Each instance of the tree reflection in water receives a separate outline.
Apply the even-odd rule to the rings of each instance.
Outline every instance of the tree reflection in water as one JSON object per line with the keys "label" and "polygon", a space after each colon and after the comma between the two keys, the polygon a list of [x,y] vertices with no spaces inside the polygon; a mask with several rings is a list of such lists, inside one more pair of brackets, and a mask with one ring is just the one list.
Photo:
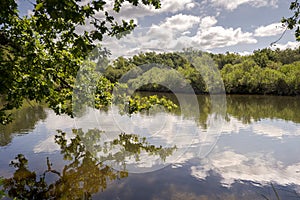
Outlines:
{"label": "tree reflection in water", "polygon": [[[23,107],[18,110],[13,110],[12,115],[13,121],[10,123],[6,125],[1,125],[0,123],[0,146],[5,146],[11,143],[13,136],[17,134],[26,134],[31,132],[35,127],[37,123],[41,120],[45,120],[47,116],[46,110],[45,110],[43,106],[34,104],[30,106],[28,103],[23,105]],[[1,101],[0,104],[1,106]]]}
{"label": "tree reflection in water", "polygon": [[[144,151],[151,155],[157,155],[163,160],[172,154],[176,147],[168,148],[157,147],[148,143],[145,138],[139,138],[139,136],[132,134],[120,134],[118,138],[110,142],[106,142],[102,146],[97,144],[102,132],[98,130],[90,130],[85,133],[80,129],[74,129],[73,132],[76,136],[69,140],[66,137],[66,133],[61,131],[55,137],[55,141],[60,147],[64,159],[69,161],[69,164],[65,165],[61,171],[53,170],[51,162],[47,157],[47,169],[40,176],[34,171],[28,170],[28,161],[23,154],[17,155],[10,165],[16,169],[12,177],[3,180],[3,189],[7,192],[9,197],[20,199],[91,199],[92,195],[100,191],[103,191],[111,181],[127,177],[125,162],[125,157],[130,156],[134,156],[137,161],[139,158],[139,154]],[[104,160],[115,160],[120,163],[125,167],[123,171],[118,171],[104,164]],[[102,156],[98,160],[94,153],[105,152],[117,146],[120,151],[113,153],[109,153],[106,157]],[[56,179],[52,182],[46,181],[48,174],[56,175]],[[86,143],[88,141],[91,143]]]}

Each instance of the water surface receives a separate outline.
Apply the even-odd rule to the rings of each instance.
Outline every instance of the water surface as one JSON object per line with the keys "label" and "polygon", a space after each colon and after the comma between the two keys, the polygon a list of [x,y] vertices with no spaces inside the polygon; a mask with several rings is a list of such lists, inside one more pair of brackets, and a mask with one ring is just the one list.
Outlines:
{"label": "water surface", "polygon": [[120,115],[115,107],[105,111],[93,111],[79,119],[72,119],[66,116],[57,116],[49,109],[39,106],[28,106],[15,113],[15,122],[5,127],[1,127],[0,146],[0,175],[6,179],[6,186],[12,195],[30,199],[35,198],[111,199],[259,199],[276,199],[276,191],[281,199],[300,199],[300,147],[300,97],[250,96],[233,95],[226,98],[227,111],[222,122],[214,112],[209,96],[198,96],[200,116],[195,118],[195,105],[190,105],[189,111],[183,113],[178,110],[172,113],[165,113],[159,108],[150,112],[136,114],[132,116]]}

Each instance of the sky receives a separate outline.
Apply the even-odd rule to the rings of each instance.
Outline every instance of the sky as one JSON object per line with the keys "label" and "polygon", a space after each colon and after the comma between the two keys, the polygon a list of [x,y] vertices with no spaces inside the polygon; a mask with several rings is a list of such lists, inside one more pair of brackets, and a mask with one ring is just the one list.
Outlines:
{"label": "sky", "polygon": [[[242,54],[248,54],[255,50],[270,47],[271,43],[279,39],[284,32],[284,28],[280,22],[282,18],[292,16],[293,12],[289,10],[290,0],[162,0],[161,9],[157,10],[144,6],[139,6],[137,9],[125,4],[120,13],[115,17],[129,19],[133,18],[138,25],[133,34],[120,41],[107,40],[107,46],[111,48],[117,54],[133,54],[142,51],[149,51],[153,50],[162,51],[176,51],[191,47],[198,49],[215,53],[235,52]],[[273,48],[296,48],[299,44],[295,40],[294,31],[288,30],[282,38]]]}
{"label": "sky", "polygon": [[[133,33],[120,40],[109,38],[105,38],[102,44],[110,49],[117,56],[123,55],[123,56],[135,54],[141,51],[179,51],[185,48],[192,47],[196,49],[217,53],[234,52],[242,54],[248,54],[255,50],[270,47],[270,44],[280,38],[284,30],[280,22],[283,17],[288,17],[294,14],[289,10],[289,6],[292,0],[161,0],[161,9],[155,10],[153,7],[141,5],[134,7],[128,3],[124,3],[120,13],[113,13],[114,17],[118,20],[123,19],[128,20],[133,18],[137,26]],[[273,48],[294,48],[300,45],[295,40],[294,31],[288,30],[281,39]],[[20,0],[21,8],[25,11],[28,6],[25,1]],[[110,10],[114,1],[109,0],[106,7]],[[89,24],[81,29],[90,29]]]}

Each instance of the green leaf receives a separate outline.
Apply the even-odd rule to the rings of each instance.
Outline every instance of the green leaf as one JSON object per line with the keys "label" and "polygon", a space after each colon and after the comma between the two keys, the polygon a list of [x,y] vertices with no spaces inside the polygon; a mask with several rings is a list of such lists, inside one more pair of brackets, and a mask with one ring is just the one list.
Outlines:
{"label": "green leaf", "polygon": [[41,3],[43,2],[39,3],[35,6],[35,10],[38,11],[43,7],[43,3]]}

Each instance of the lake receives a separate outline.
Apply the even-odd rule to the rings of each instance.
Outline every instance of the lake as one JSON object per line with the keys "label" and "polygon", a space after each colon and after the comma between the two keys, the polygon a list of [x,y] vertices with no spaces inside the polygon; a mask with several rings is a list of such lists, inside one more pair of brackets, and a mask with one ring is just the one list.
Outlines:
{"label": "lake", "polygon": [[[10,124],[1,128],[0,143],[0,177],[4,178],[4,185],[11,196],[32,199],[109,199],[117,200],[134,199],[164,200],[169,199],[175,200],[224,199],[282,199],[300,199],[300,97],[292,97],[244,95],[227,95],[221,107],[212,103],[213,97],[202,95],[197,96],[198,103],[195,105],[188,94],[182,94],[179,102],[185,101],[183,106],[170,113],[158,106],[149,111],[131,115],[121,113],[118,107],[113,106],[103,111],[88,109],[79,117],[74,119],[64,116],[56,116],[53,111],[38,105],[27,105],[14,113],[15,120]],[[177,99],[169,94],[163,94],[171,98]]]}

